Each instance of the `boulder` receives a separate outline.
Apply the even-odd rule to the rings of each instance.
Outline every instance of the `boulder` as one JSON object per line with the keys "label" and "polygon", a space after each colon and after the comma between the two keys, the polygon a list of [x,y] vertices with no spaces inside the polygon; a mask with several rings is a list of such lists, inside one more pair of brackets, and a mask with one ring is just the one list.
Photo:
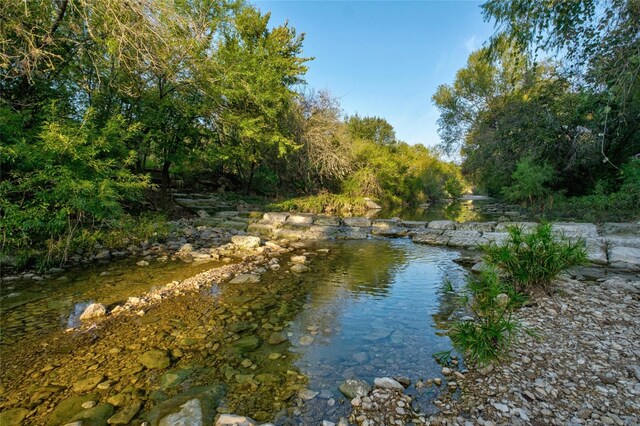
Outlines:
{"label": "boulder", "polygon": [[107,311],[105,305],[98,303],[93,303],[88,306],[80,316],[80,320],[88,320],[96,318],[105,316]]}
{"label": "boulder", "polygon": [[82,404],[90,401],[94,401],[98,399],[97,395],[73,395],[61,401],[50,414],[47,420],[47,426],[57,426],[69,423],[72,418],[81,411],[83,411]]}
{"label": "boulder", "polygon": [[114,406],[108,403],[101,403],[90,408],[83,410],[70,419],[69,423],[80,422],[84,426],[101,426],[107,423],[108,419],[112,416],[115,410]]}
{"label": "boulder", "polygon": [[368,235],[367,228],[359,227],[341,227],[337,236],[336,235],[336,239],[345,240],[356,240],[367,239]]}
{"label": "boulder", "polygon": [[337,226],[328,226],[312,225],[308,230],[304,232],[303,236],[305,239],[318,240],[331,240],[336,239],[340,232],[340,228]]}
{"label": "boulder", "polygon": [[379,210],[383,208],[378,204],[369,198],[364,198],[365,202],[365,207],[368,209],[375,210]]}
{"label": "boulder", "polygon": [[78,393],[86,392],[92,390],[100,383],[104,380],[104,374],[96,374],[81,380],[79,380],[73,384],[73,392]]}
{"label": "boulder", "polygon": [[231,238],[232,243],[237,247],[244,250],[249,250],[254,249],[260,246],[260,238],[255,236],[247,235],[236,235]]}
{"label": "boulder", "polygon": [[95,255],[95,260],[109,260],[111,256],[111,254],[109,250],[102,250]]}
{"label": "boulder", "polygon": [[367,395],[372,389],[370,385],[366,382],[362,380],[355,378],[347,379],[347,380],[340,384],[339,389],[346,397],[350,400],[357,397],[363,397]]}
{"label": "boulder", "polygon": [[478,231],[466,230],[468,231],[453,230],[443,232],[443,236],[449,236],[449,240],[447,245],[455,247],[476,247],[480,245],[488,242],[488,240],[481,237],[481,233]]}

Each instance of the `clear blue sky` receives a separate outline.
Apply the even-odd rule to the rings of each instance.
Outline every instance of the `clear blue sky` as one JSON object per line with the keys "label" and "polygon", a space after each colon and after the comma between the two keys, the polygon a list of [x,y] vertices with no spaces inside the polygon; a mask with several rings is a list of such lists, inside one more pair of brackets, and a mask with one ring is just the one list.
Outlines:
{"label": "clear blue sky", "polygon": [[493,32],[493,25],[482,20],[479,1],[307,1],[254,0],[255,4],[264,12],[271,11],[271,25],[278,25],[287,20],[299,32],[305,33],[304,55],[316,58],[310,62],[306,80],[311,88],[328,90],[339,99],[345,113],[384,117],[393,125],[399,138],[411,144],[420,143],[431,147],[439,142],[436,122],[438,114],[430,99],[439,84],[453,82],[455,72],[465,64],[469,53],[481,46]]}

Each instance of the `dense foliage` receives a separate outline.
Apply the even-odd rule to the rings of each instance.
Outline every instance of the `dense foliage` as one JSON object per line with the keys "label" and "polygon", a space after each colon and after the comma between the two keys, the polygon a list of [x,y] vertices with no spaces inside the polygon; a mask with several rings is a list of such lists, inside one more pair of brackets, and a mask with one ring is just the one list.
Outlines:
{"label": "dense foliage", "polygon": [[[63,260],[78,239],[91,240],[87,235],[119,230],[129,214],[149,207],[140,203],[146,194],[156,209],[169,205],[171,186],[204,186],[209,190],[225,189],[269,196],[321,193],[330,208],[361,203],[364,195],[396,203],[417,202],[459,194],[463,186],[459,171],[422,147],[411,147],[397,140],[392,126],[380,117],[344,117],[337,101],[327,94],[304,90],[304,77],[309,59],[302,56],[303,37],[287,24],[270,24],[270,15],[241,0],[208,0],[192,1],[156,0],[141,2],[118,0],[6,1],[0,13],[0,178],[0,218],[2,222],[1,253],[14,256],[20,251],[48,251],[50,257]],[[299,203],[302,209],[312,204]]]}
{"label": "dense foliage", "polygon": [[465,174],[479,187],[494,195],[503,196],[512,201],[543,208],[553,217],[563,216],[563,210],[570,214],[592,201],[610,205],[609,212],[596,215],[598,219],[636,219],[640,210],[640,199],[636,190],[624,196],[622,187],[638,187],[638,161],[634,159],[640,154],[640,5],[636,0],[585,0],[566,2],[495,1],[489,0],[482,7],[486,19],[494,21],[498,30],[487,46],[471,54],[466,67],[458,71],[453,85],[441,85],[432,99],[441,112],[439,124],[444,150],[450,153],[460,150]]}

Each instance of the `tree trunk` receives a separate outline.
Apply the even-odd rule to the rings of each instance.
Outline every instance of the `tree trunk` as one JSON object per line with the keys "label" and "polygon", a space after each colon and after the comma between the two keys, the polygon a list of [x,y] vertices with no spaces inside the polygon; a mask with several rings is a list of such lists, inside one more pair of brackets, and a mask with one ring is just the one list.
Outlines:
{"label": "tree trunk", "polygon": [[255,168],[256,164],[257,163],[253,162],[251,163],[250,172],[247,180],[247,184],[245,188],[245,194],[248,195],[250,194],[252,183],[254,176]]}
{"label": "tree trunk", "polygon": [[167,160],[165,160],[163,164],[162,171],[161,180],[162,178],[162,190],[164,193],[168,193],[169,191],[171,180],[170,182],[170,177],[169,170],[171,165],[171,161]]}

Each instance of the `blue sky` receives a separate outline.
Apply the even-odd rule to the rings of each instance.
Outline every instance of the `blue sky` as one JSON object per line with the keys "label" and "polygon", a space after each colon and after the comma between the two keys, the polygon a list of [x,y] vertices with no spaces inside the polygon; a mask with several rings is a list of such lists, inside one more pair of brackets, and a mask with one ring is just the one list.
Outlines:
{"label": "blue sky", "polygon": [[316,58],[308,64],[309,70],[305,78],[311,88],[327,89],[339,99],[345,113],[384,117],[393,125],[399,138],[411,144],[420,143],[431,147],[439,142],[436,122],[438,114],[430,99],[439,84],[452,83],[457,70],[465,65],[469,53],[481,46],[493,32],[492,24],[483,22],[478,1],[305,1],[255,0],[255,4],[264,12],[271,11],[271,25],[278,25],[287,20],[299,32],[305,32],[304,55]]}

